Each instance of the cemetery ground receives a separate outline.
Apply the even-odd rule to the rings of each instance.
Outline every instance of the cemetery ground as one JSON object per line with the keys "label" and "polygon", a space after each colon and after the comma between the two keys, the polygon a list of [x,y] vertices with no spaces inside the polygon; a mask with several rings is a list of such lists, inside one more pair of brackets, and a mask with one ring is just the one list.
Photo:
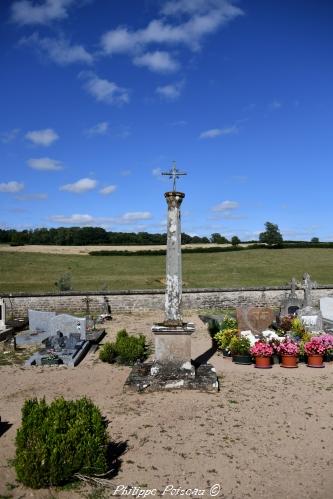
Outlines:
{"label": "cemetery ground", "polygon": [[[0,366],[0,404],[2,421],[8,423],[8,429],[0,437],[0,497],[13,498],[101,498],[112,497],[117,485],[136,486],[146,489],[157,489],[157,496],[161,495],[166,486],[205,490],[205,497],[209,497],[209,488],[218,483],[222,488],[218,496],[226,499],[261,498],[276,498],[328,499],[332,497],[333,483],[332,467],[333,463],[333,365],[328,363],[324,369],[312,369],[302,365],[297,369],[283,369],[276,365],[271,370],[259,370],[251,366],[238,366],[216,354],[209,360],[216,368],[220,381],[220,392],[207,394],[194,391],[155,392],[142,394],[123,392],[123,386],[131,368],[103,363],[98,359],[98,353],[90,353],[77,368],[69,368],[60,366],[26,367],[15,365]],[[98,490],[81,482],[73,488],[34,490],[26,489],[16,482],[14,470],[10,463],[15,453],[15,435],[21,420],[21,409],[25,399],[35,397],[45,397],[48,402],[59,396],[72,400],[86,395],[98,406],[109,421],[108,431],[112,440],[124,448],[118,473],[112,480],[113,489]],[[152,339],[150,329],[152,324],[161,320],[161,312],[117,314],[107,326],[108,334],[104,341],[114,339],[118,330],[125,328],[131,333],[141,333]],[[192,338],[192,358],[197,357],[210,348],[211,340],[206,328],[195,311],[185,311],[183,318],[196,324],[196,331]]]}
{"label": "cemetery ground", "polygon": [[[12,251],[0,251],[1,293],[57,291],[55,284],[63,274],[70,273],[73,291],[101,291],[127,289],[162,289],[165,285],[165,255],[97,256],[70,254],[35,253]],[[306,269],[319,284],[331,284],[333,280],[333,249],[325,248],[295,249],[260,249],[221,253],[199,253],[183,254],[183,281],[186,288],[248,287],[253,286],[283,285],[289,282],[291,274],[300,278]]]}

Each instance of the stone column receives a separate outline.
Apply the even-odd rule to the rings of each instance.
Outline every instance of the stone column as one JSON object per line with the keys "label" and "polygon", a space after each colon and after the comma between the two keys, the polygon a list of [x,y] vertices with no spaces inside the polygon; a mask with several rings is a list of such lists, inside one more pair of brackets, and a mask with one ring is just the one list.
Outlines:
{"label": "stone column", "polygon": [[166,285],[165,308],[165,324],[173,326],[182,324],[181,308],[182,294],[182,279],[181,256],[181,239],[180,206],[185,195],[183,192],[166,192],[165,196],[168,206],[167,248],[166,265]]}
{"label": "stone column", "polygon": [[6,322],[6,314],[5,309],[6,311],[5,302],[3,298],[0,298],[0,330],[2,330],[6,329],[5,320]]}

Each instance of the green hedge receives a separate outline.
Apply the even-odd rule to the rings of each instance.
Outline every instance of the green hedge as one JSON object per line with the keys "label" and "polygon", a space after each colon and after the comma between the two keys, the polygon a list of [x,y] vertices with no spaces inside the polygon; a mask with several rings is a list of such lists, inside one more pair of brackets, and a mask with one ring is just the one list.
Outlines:
{"label": "green hedge", "polygon": [[144,335],[135,336],[129,336],[126,330],[122,330],[117,333],[117,337],[115,343],[107,342],[101,347],[99,355],[100,359],[104,362],[112,363],[116,362],[121,364],[132,365],[137,361],[142,361],[146,359],[149,354],[149,349]]}
{"label": "green hedge", "polygon": [[86,474],[99,474],[107,472],[107,454],[108,440],[105,421],[99,409],[87,397],[74,401],[66,401],[62,398],[55,399],[49,406],[44,400],[26,400],[22,409],[22,424],[16,434],[16,456],[14,462],[18,480],[28,487],[37,488],[60,485],[64,484],[72,480],[75,473],[80,472]]}

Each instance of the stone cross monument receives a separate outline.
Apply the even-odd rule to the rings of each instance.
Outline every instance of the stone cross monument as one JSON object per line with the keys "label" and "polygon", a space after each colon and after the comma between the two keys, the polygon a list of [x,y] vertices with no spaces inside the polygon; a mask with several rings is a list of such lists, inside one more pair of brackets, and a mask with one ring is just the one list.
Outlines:
{"label": "stone cross monument", "polygon": [[182,279],[181,244],[181,220],[180,207],[185,195],[185,194],[176,190],[176,179],[186,174],[178,171],[174,162],[172,170],[161,174],[166,175],[173,180],[173,190],[165,193],[165,197],[168,207],[167,236],[166,275],[165,316],[164,322],[159,324],[155,324],[152,329],[155,335],[155,356],[157,364],[172,364],[181,368],[192,370],[191,361],[191,335],[194,331],[194,325],[191,323],[184,323],[182,317]]}

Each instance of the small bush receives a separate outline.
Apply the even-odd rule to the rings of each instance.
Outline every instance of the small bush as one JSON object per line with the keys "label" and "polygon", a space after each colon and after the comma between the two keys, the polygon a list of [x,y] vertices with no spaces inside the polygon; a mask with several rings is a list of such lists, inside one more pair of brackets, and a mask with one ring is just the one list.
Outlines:
{"label": "small bush", "polygon": [[64,274],[60,276],[59,280],[56,283],[55,281],[55,286],[57,287],[59,291],[68,291],[72,290],[72,277],[70,273],[64,273]]}
{"label": "small bush", "polygon": [[117,333],[117,337],[115,343],[107,342],[102,347],[99,356],[101,361],[111,363],[116,362],[121,364],[132,365],[138,360],[142,361],[146,359],[149,353],[149,351],[144,335],[134,336],[129,336],[126,330],[122,330]]}
{"label": "small bush", "polygon": [[75,473],[80,472],[86,474],[99,474],[107,472],[107,451],[108,439],[106,431],[106,424],[99,409],[89,400],[85,398],[74,401],[66,401],[62,398],[56,399],[49,405],[44,400],[26,400],[22,410],[22,424],[16,434],[16,456],[14,462],[18,480],[28,487],[34,488],[61,485],[72,480]]}

